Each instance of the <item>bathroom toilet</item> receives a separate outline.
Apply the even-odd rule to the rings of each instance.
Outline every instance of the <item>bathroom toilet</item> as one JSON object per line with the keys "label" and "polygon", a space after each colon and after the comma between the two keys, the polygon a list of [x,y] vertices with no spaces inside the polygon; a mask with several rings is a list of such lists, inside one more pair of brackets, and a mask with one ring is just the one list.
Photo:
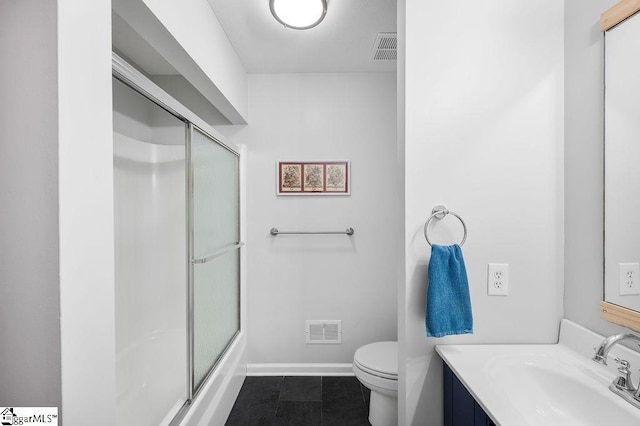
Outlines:
{"label": "bathroom toilet", "polygon": [[360,348],[355,351],[352,370],[361,383],[371,391],[370,398],[369,421],[373,426],[396,426],[398,421],[398,342],[392,341],[371,343]]}

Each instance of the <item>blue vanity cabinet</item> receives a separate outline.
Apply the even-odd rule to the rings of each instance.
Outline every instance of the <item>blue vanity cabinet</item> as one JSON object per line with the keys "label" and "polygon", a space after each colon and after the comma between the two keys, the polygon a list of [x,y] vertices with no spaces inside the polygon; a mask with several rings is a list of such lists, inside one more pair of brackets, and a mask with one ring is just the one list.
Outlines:
{"label": "blue vanity cabinet", "polygon": [[447,364],[443,362],[444,420],[444,426],[495,426],[495,424],[484,411],[448,366]]}

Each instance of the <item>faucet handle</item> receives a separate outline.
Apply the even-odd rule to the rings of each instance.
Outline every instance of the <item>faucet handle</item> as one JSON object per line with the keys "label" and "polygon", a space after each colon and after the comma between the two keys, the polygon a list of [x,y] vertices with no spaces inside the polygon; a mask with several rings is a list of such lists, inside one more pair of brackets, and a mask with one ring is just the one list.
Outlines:
{"label": "faucet handle", "polygon": [[629,361],[617,357],[613,360],[617,363],[621,365],[618,369],[618,370],[623,369],[628,370],[631,365]]}
{"label": "faucet handle", "polygon": [[621,365],[618,367],[618,371],[622,374],[631,374],[631,370],[630,369],[631,365],[629,361],[617,357],[613,360],[617,363]]}
{"label": "faucet handle", "polygon": [[618,371],[621,375],[621,376],[614,380],[612,385],[619,389],[624,390],[630,393],[636,392],[636,390],[632,383],[631,377],[630,362],[626,360],[616,357],[615,362],[619,364]]}

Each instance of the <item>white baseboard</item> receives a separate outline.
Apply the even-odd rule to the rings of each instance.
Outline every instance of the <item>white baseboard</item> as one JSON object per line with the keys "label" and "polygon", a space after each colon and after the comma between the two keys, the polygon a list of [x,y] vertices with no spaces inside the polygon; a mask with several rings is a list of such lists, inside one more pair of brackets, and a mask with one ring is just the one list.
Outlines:
{"label": "white baseboard", "polygon": [[247,364],[247,376],[353,376],[352,363],[263,363],[261,364]]}

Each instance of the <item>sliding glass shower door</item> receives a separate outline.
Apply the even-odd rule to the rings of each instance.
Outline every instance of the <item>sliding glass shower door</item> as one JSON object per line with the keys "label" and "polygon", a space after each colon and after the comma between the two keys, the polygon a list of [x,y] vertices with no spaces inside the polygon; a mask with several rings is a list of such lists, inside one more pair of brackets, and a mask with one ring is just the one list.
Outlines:
{"label": "sliding glass shower door", "polygon": [[240,329],[240,239],[239,228],[239,156],[191,124],[189,130],[190,174],[189,184],[191,197],[190,214],[191,218],[190,273],[190,298],[192,313],[192,367],[191,388],[195,394]]}
{"label": "sliding glass shower door", "polygon": [[200,389],[240,330],[240,276],[239,155],[195,126],[186,118],[148,93],[113,78],[114,119],[113,138],[114,189],[117,407],[116,420],[118,426],[165,426],[179,424]]}
{"label": "sliding glass shower door", "polygon": [[119,81],[113,79],[113,144],[115,260],[117,411],[115,415],[119,426],[168,425],[188,399],[188,389],[186,377],[188,359],[185,344],[187,340],[187,239],[185,234],[187,225],[185,180],[186,172],[185,122]]}

